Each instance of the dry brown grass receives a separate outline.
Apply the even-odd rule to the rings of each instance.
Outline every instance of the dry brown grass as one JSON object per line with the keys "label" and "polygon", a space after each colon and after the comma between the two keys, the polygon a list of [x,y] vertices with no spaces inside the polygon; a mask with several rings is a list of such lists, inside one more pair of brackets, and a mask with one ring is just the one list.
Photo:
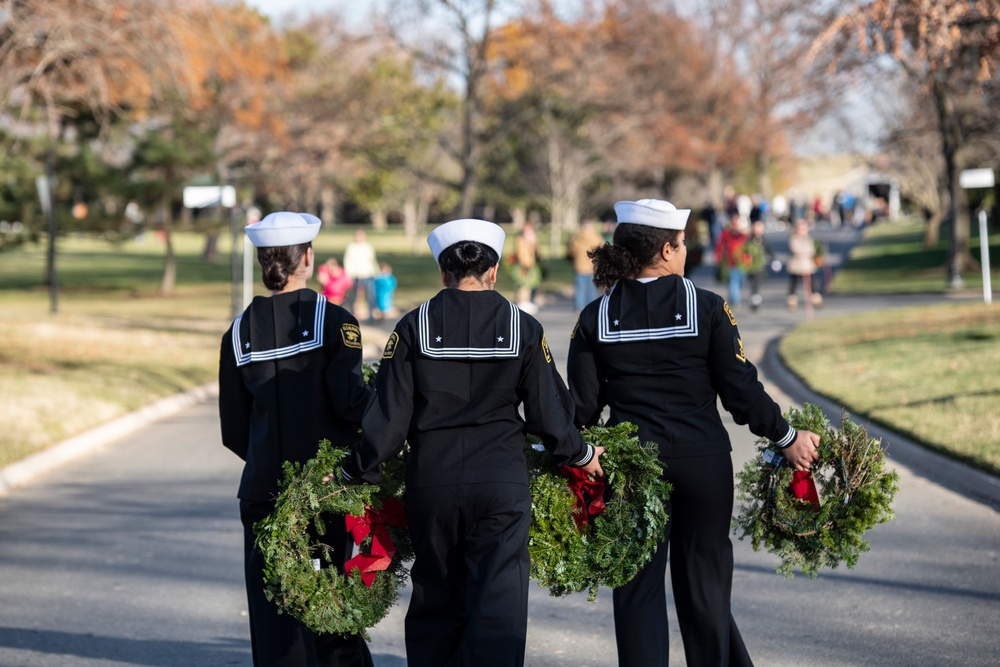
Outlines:
{"label": "dry brown grass", "polygon": [[211,381],[217,372],[219,338],[226,325],[225,318],[169,317],[170,310],[184,313],[183,300],[161,300],[159,317],[149,313],[129,316],[119,311],[123,304],[114,298],[101,299],[105,307],[82,308],[67,304],[68,313],[51,316],[37,300],[23,297],[0,302],[0,424],[0,466],[15,461],[63,439],[74,435],[157,400]]}

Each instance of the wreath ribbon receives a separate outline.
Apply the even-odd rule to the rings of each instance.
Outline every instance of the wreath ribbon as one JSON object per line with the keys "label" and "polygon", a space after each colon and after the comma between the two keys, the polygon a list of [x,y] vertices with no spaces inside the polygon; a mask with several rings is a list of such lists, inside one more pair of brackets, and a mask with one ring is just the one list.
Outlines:
{"label": "wreath ribbon", "polygon": [[404,506],[400,498],[390,497],[385,499],[378,510],[366,506],[364,516],[345,515],[346,530],[352,535],[356,545],[360,545],[370,534],[372,538],[369,553],[359,553],[345,563],[344,568],[348,576],[353,576],[355,568],[361,573],[362,580],[367,587],[371,587],[378,572],[388,569],[396,550],[388,530],[389,526],[403,528],[406,524]]}
{"label": "wreath ribbon", "polygon": [[559,469],[568,480],[569,489],[576,495],[576,508],[580,511],[574,512],[573,516],[579,531],[588,523],[590,518],[601,514],[605,509],[605,504],[603,496],[605,491],[605,483],[604,478],[591,479],[581,468],[567,467]]}
{"label": "wreath ribbon", "polygon": [[789,486],[789,490],[795,498],[806,501],[817,509],[821,508],[817,489],[814,480],[810,471],[794,471]]}

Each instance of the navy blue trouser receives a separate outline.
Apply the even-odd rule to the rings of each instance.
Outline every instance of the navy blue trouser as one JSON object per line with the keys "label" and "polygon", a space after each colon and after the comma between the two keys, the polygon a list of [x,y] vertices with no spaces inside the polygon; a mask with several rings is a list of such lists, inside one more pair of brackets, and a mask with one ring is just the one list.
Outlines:
{"label": "navy blue trouser", "polygon": [[411,572],[413,591],[405,621],[405,640],[408,667],[520,667],[524,664],[529,576],[528,533],[531,517],[531,499],[527,485],[508,483],[483,483],[406,489],[406,515],[415,557]]}
{"label": "navy blue trouser", "polygon": [[631,582],[613,591],[613,602],[619,667],[667,667],[669,646],[665,583],[668,554],[675,604],[688,667],[752,667],[752,662],[730,612],[730,599],[733,569],[733,551],[729,535],[734,497],[733,468],[729,452],[717,455],[667,459],[663,477],[674,486],[667,506],[670,517],[664,537],[654,557]]}
{"label": "navy blue trouser", "polygon": [[[374,667],[366,642],[358,635],[346,637],[330,634],[315,634],[290,614],[279,614],[277,605],[266,598],[263,585],[263,556],[255,546],[253,524],[269,516],[274,508],[274,502],[240,501],[241,518],[244,526],[245,569],[253,660],[254,667]],[[344,562],[352,543],[342,520],[327,522],[327,533],[322,541],[335,549],[334,561]]]}

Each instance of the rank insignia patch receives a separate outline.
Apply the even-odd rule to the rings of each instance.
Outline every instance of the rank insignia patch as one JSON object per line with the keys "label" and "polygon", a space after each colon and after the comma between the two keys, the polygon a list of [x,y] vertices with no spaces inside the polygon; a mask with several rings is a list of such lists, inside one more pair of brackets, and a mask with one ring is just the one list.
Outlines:
{"label": "rank insignia patch", "polygon": [[724,302],[724,310],[729,320],[733,326],[737,326],[737,322],[731,309],[728,302]]}
{"label": "rank insignia patch", "polygon": [[394,331],[390,336],[386,344],[382,357],[384,359],[391,359],[393,356],[399,340],[398,334]]}
{"label": "rank insignia patch", "polygon": [[361,339],[361,332],[358,326],[350,323],[344,323],[341,328],[341,334],[343,343],[346,347],[358,349],[362,348]]}
{"label": "rank insignia patch", "polygon": [[541,346],[545,359],[547,363],[551,363],[552,361],[550,350],[544,335],[543,336],[541,342]]}
{"label": "rank insignia patch", "polygon": [[734,341],[734,350],[736,358],[742,362],[746,364],[746,358],[743,344],[741,338],[738,337],[733,339]]}

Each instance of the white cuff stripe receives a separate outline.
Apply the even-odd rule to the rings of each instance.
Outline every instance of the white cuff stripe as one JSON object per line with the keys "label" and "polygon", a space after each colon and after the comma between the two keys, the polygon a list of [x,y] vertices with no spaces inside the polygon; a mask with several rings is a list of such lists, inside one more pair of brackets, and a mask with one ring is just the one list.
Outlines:
{"label": "white cuff stripe", "polygon": [[795,440],[797,436],[797,430],[789,425],[789,430],[785,436],[780,440],[775,442],[775,445],[783,449],[791,445]]}
{"label": "white cuff stripe", "polygon": [[589,444],[586,445],[587,449],[585,455],[578,461],[572,464],[575,467],[582,467],[588,464],[592,460],[595,451],[593,446]]}

